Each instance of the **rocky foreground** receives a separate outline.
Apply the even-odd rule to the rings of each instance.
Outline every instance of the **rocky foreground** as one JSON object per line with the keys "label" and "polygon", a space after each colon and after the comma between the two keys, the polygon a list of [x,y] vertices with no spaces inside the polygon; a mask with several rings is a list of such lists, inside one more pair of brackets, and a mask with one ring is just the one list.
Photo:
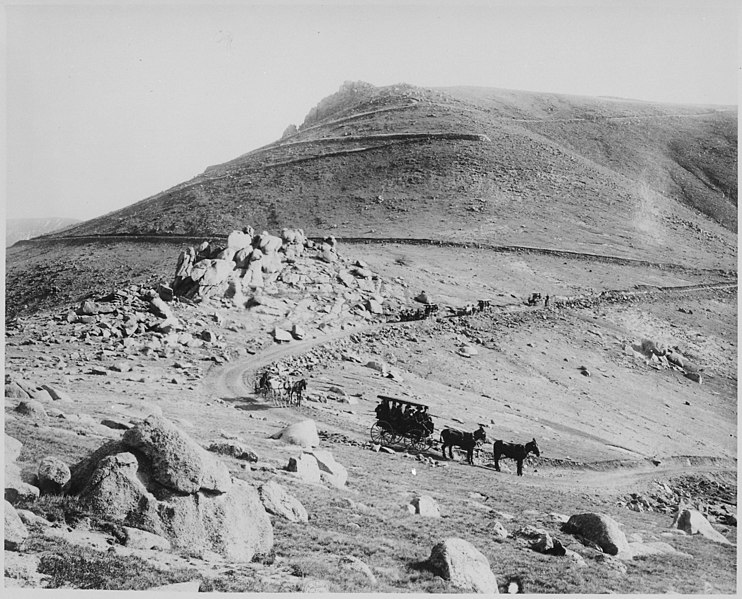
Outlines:
{"label": "rocky foreground", "polygon": [[[654,558],[681,565],[694,562],[687,535],[702,535],[710,544],[727,547],[737,519],[732,489],[719,487],[715,501],[696,502],[698,488],[658,483],[655,492],[626,495],[607,509],[604,503],[571,498],[568,513],[546,507],[512,515],[513,505],[530,505],[534,488],[511,498],[500,480],[473,479],[480,469],[461,470],[432,451],[416,455],[358,440],[353,426],[340,420],[360,399],[340,385],[312,385],[303,408],[283,411],[268,421],[268,399],[241,397],[242,413],[233,398],[202,400],[191,395],[219,369],[244,360],[251,375],[269,366],[288,377],[339,364],[372,372],[377,385],[398,385],[409,374],[393,364],[391,350],[412,353],[417,334],[410,324],[388,326],[421,295],[401,278],[388,279],[372,271],[366,263],[342,258],[332,238],[316,245],[290,231],[282,237],[235,232],[224,247],[208,244],[185,250],[178,259],[173,279],[150,286],[130,286],[95,293],[51,314],[20,319],[7,332],[6,402],[5,579],[7,586],[99,588],[167,588],[172,590],[341,591],[330,581],[339,571],[359,589],[388,591],[398,588],[495,593],[519,587],[525,578],[492,558],[494,545],[499,551],[538,556],[538,564],[570,576],[620,577]],[[704,384],[697,365],[678,349],[646,340],[624,346],[621,358],[648,372],[676,372],[692,385]],[[340,524],[350,538],[396,535],[413,540],[419,562],[387,546],[384,566],[375,562],[378,551],[343,551],[327,521],[347,517],[352,521]],[[437,328],[459,338],[451,353],[457,360],[472,361],[482,349],[503,341],[483,331],[475,317],[462,326],[443,320]],[[72,564],[107,564],[106,559],[129,563],[153,577],[108,575],[95,578],[69,574]],[[316,536],[334,548],[309,565],[291,553],[309,539]],[[623,524],[614,507],[663,519],[664,532],[646,534],[635,519]],[[425,586],[402,587],[389,570],[423,572]],[[501,327],[516,329],[524,318],[521,306],[502,314]],[[546,459],[529,461],[527,475],[556,467]],[[445,498],[425,488],[427,478],[435,476],[437,490],[453,484]],[[481,525],[486,529],[486,542],[469,532]],[[239,388],[251,389],[253,380],[240,374]],[[436,539],[420,547],[420,530]],[[471,417],[460,413],[450,421],[464,425]],[[582,367],[577,376],[589,379],[594,373]]]}

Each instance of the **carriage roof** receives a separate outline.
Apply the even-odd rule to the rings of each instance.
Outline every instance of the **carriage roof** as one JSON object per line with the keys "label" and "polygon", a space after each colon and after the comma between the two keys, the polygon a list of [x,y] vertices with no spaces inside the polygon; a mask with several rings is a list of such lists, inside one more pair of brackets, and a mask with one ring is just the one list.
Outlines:
{"label": "carriage roof", "polygon": [[429,406],[425,404],[397,398],[383,395],[378,395],[377,397],[384,401],[390,401],[397,402],[408,405],[417,406],[428,408]]}

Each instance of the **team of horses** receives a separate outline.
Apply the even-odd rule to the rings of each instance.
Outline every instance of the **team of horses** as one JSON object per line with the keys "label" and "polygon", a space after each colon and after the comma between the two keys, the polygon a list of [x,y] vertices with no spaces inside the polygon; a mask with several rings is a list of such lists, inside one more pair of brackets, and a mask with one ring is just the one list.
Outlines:
{"label": "team of horses", "polygon": [[305,379],[296,380],[289,377],[284,377],[277,373],[266,370],[260,376],[255,384],[255,393],[270,398],[273,403],[278,406],[300,406],[307,384]]}
{"label": "team of horses", "polygon": [[[486,432],[481,424],[478,429],[472,432],[464,432],[454,429],[446,428],[441,431],[440,436],[442,454],[445,459],[448,448],[449,458],[453,460],[452,448],[456,446],[466,451],[467,461],[470,465],[474,464],[474,450],[486,442]],[[522,476],[522,464],[530,453],[540,457],[540,452],[535,438],[524,444],[507,443],[501,440],[495,440],[493,444],[493,458],[496,471],[500,471],[499,460],[503,458],[515,459],[517,466],[517,475]]]}

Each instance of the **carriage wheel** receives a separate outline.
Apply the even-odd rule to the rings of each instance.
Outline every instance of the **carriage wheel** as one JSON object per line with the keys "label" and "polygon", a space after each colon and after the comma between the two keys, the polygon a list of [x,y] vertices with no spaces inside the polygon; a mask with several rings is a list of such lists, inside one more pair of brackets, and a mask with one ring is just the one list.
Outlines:
{"label": "carriage wheel", "polygon": [[414,428],[408,432],[409,448],[419,452],[426,450],[430,444],[426,432],[421,428]]}
{"label": "carriage wheel", "polygon": [[384,421],[378,421],[371,427],[370,434],[372,440],[375,444],[389,446],[395,442],[396,437],[390,424]]}

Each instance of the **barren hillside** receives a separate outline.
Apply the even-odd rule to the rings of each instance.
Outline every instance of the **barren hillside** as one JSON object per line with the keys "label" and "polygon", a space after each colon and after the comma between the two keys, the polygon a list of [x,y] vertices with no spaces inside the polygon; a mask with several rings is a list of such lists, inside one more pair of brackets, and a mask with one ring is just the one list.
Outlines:
{"label": "barren hillside", "polygon": [[337,93],[321,101],[294,132],[290,127],[282,139],[217,166],[160,194],[67,231],[65,235],[155,234],[222,235],[241,222],[261,229],[289,225],[303,226],[309,235],[413,236],[504,244],[559,245],[577,243],[581,248],[671,261],[680,248],[688,248],[688,255],[701,260],[720,249],[734,261],[736,221],[736,110],[730,107],[670,105],[478,88],[425,89],[404,85],[379,88],[363,83],[345,83]]}

